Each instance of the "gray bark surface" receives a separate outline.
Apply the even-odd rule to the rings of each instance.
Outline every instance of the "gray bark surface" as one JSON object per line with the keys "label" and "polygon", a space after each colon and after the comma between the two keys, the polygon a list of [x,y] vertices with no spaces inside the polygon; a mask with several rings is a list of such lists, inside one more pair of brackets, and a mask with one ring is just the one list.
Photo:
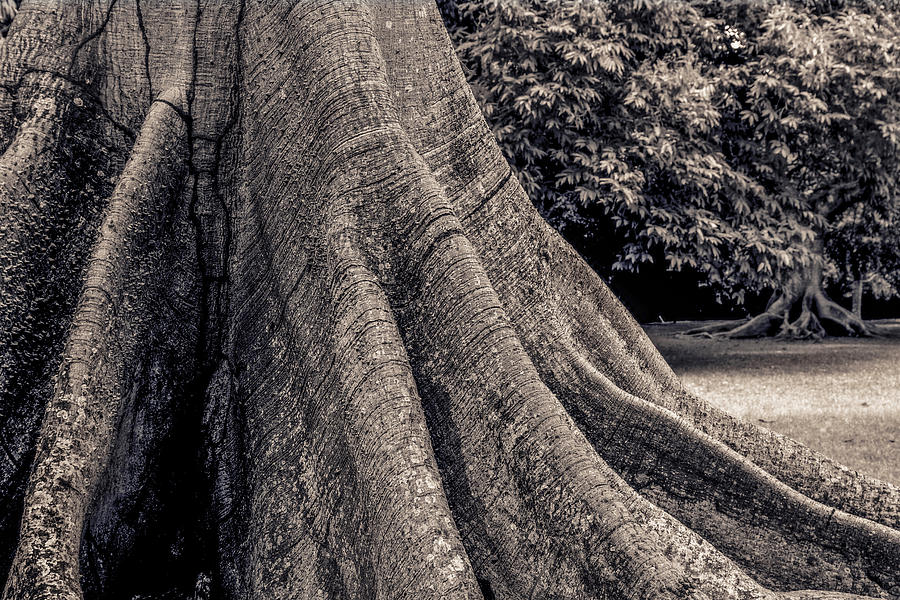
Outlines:
{"label": "gray bark surface", "polygon": [[852,313],[858,318],[862,319],[862,300],[865,282],[861,279],[853,281],[852,288]]}
{"label": "gray bark surface", "polygon": [[819,339],[827,335],[850,336],[870,336],[874,332],[863,320],[857,308],[861,305],[861,287],[853,296],[853,311],[848,310],[828,297],[824,290],[823,266],[825,261],[824,245],[821,236],[811,245],[810,252],[814,259],[812,264],[804,268],[798,268],[780,290],[774,293],[763,313],[744,320],[715,324],[690,330],[685,334],[737,338],[748,338],[774,336],[790,339]]}
{"label": "gray bark surface", "polygon": [[900,597],[900,493],[895,487],[849,470],[791,440],[739,421],[688,394],[629,313],[569,245],[539,217],[503,158],[464,79],[434,5],[406,0],[162,4],[113,1],[99,5],[25,3],[0,50],[0,459],[0,569],[6,581],[2,599],[180,597],[207,592],[222,598],[685,598],[702,599]]}

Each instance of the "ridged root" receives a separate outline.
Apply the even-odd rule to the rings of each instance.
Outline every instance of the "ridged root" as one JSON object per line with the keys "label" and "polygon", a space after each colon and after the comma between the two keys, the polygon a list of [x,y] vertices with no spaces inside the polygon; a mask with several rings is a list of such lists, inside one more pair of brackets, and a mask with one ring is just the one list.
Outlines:
{"label": "ridged root", "polygon": [[[166,332],[176,338],[160,343],[159,348],[146,347],[167,311],[152,306],[164,298],[155,287],[161,275],[157,263],[172,261],[167,248],[156,240],[172,237],[170,203],[174,186],[183,178],[185,129],[182,121],[167,104],[154,104],[109,203],[88,263],[53,394],[46,408],[25,500],[16,553],[3,598],[81,598],[80,547],[90,508],[100,499],[104,469],[115,454],[116,428],[122,413],[134,410],[127,405],[136,389],[136,367],[143,361],[152,362],[152,353],[177,349],[179,332]],[[130,434],[126,431],[118,433],[127,441]]]}
{"label": "ridged root", "polygon": [[[320,2],[203,6],[190,17],[196,45],[189,86],[153,102],[105,212],[44,422],[5,598],[132,597],[155,585],[133,567],[167,552],[190,562],[176,534],[168,547],[147,533],[173,510],[154,458],[172,440],[202,436],[204,448],[185,444],[185,470],[203,481],[186,489],[202,498],[204,523],[194,531],[218,564],[192,563],[223,598],[530,598],[709,599],[842,598],[847,593],[898,597],[898,489],[842,468],[789,440],[741,423],[688,395],[629,314],[569,246],[541,220],[504,161],[473,99],[433,5]],[[184,62],[167,72],[146,13],[140,15],[146,80],[184,81]],[[124,31],[130,5],[107,16],[109,32]]]}
{"label": "ridged root", "polygon": [[[804,287],[801,293],[786,293],[777,297],[764,312],[746,320],[732,321],[703,326],[686,331],[684,335],[732,338],[751,338],[771,336],[790,339],[819,339],[829,334],[866,337],[872,335],[872,330],[861,319],[826,296],[819,284]],[[798,306],[800,314],[792,316]]]}

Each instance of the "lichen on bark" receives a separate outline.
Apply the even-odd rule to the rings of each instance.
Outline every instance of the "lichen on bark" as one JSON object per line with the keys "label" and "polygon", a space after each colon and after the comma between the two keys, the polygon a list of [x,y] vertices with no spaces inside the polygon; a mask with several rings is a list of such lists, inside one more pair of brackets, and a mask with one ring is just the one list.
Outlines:
{"label": "lichen on bark", "polygon": [[[13,441],[19,459],[1,469],[9,535],[1,542],[9,567],[3,598],[185,597],[197,585],[225,598],[837,598],[847,594],[892,598],[900,596],[900,495],[896,487],[848,470],[792,441],[727,416],[687,393],[630,315],[573,250],[538,216],[502,157],[473,99],[433,4],[407,1],[199,2],[195,4],[109,3],[81,8],[38,2],[24,4],[0,53],[0,130],[3,134],[0,289],[5,326],[0,392],[26,419],[4,412],[0,438]],[[49,239],[73,247],[68,269],[43,248]]]}

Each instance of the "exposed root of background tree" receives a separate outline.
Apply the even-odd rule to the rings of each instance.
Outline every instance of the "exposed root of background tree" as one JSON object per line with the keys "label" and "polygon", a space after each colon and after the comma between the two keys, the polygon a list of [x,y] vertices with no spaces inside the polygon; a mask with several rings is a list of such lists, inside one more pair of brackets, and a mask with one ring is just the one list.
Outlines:
{"label": "exposed root of background tree", "polygon": [[166,6],[125,1],[87,7],[36,2],[23,4],[0,56],[0,228],[0,407],[0,470],[5,534],[0,540],[5,599],[189,597],[195,589],[223,598],[585,598],[700,599],[900,597],[900,490],[835,463],[792,441],[733,419],[687,393],[633,319],[587,265],[537,214],[501,155],[461,73],[435,7],[429,3],[316,1]]}
{"label": "exposed root of background tree", "polygon": [[795,339],[821,338],[827,335],[852,336],[868,336],[874,333],[873,329],[860,318],[828,297],[822,289],[820,269],[811,280],[791,283],[787,290],[775,294],[764,312],[746,320],[732,321],[692,329],[684,333],[688,335],[707,335],[737,338],[747,338],[773,336]]}

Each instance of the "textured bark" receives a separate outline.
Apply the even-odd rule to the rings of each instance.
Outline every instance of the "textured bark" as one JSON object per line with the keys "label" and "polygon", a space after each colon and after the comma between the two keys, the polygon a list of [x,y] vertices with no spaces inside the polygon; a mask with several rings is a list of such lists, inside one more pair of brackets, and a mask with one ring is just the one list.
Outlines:
{"label": "textured bark", "polygon": [[715,324],[686,331],[686,335],[703,335],[736,338],[747,338],[771,336],[793,339],[818,339],[827,335],[850,336],[870,336],[873,332],[864,322],[856,308],[860,305],[854,292],[854,312],[849,311],[832,300],[824,293],[823,280],[824,247],[821,238],[810,251],[818,259],[808,268],[798,270],[782,289],[772,296],[765,311],[749,319]]}
{"label": "textured bark", "polygon": [[865,284],[865,281],[861,278],[860,278],[853,281],[852,286],[852,306],[851,311],[853,315],[862,320],[862,301]]}
{"label": "textured bark", "polygon": [[577,254],[538,216],[506,164],[470,93],[432,3],[323,1],[108,5],[76,8],[35,2],[23,5],[0,52],[3,211],[0,243],[3,329],[0,438],[8,449],[2,468],[8,574],[3,598],[187,597],[195,587],[225,598],[783,598],[900,597],[900,495],[897,488],[842,467],[795,442],[736,420],[687,394],[633,319]]}

